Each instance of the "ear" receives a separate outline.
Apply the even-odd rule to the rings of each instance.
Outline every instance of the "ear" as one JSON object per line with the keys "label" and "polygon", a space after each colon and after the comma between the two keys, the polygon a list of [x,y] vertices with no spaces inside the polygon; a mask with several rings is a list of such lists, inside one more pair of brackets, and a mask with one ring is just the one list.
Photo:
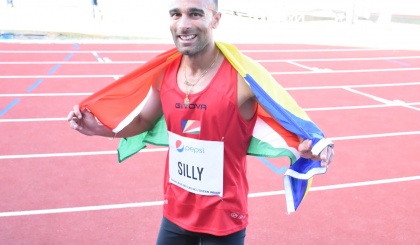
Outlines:
{"label": "ear", "polygon": [[215,29],[218,27],[221,17],[222,14],[219,12],[218,12],[214,14],[213,17],[211,25],[212,28]]}

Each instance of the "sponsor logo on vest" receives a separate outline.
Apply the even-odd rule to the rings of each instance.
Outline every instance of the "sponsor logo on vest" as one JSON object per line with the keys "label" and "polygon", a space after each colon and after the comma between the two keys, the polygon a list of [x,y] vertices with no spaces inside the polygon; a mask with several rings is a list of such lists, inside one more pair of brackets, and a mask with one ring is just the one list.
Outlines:
{"label": "sponsor logo on vest", "polygon": [[202,110],[206,110],[206,104],[189,104],[187,105],[183,103],[175,103],[175,108],[180,109],[187,109],[196,110],[194,109]]}
{"label": "sponsor logo on vest", "polygon": [[181,142],[183,141],[177,140],[175,146],[178,152],[183,152],[184,148],[184,144]]}
{"label": "sponsor logo on vest", "polygon": [[183,142],[180,140],[176,140],[175,144],[175,148],[176,148],[178,152],[182,153],[183,152],[192,152],[194,154],[203,154],[205,153],[205,149],[203,148],[194,147],[188,146],[184,146]]}
{"label": "sponsor logo on vest", "polygon": [[246,216],[246,215],[234,213],[231,213],[231,217],[235,219],[240,219],[241,220],[245,218]]}

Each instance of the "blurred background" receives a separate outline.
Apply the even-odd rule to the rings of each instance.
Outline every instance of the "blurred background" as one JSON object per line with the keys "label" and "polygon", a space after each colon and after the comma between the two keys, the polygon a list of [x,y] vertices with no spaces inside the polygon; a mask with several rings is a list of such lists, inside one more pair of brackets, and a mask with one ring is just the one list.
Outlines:
{"label": "blurred background", "polygon": [[[216,32],[218,40],[238,43],[255,42],[290,43],[306,43],[363,46],[394,46],[410,48],[419,48],[420,40],[420,0],[269,0],[243,0],[239,1],[219,0],[219,9],[223,14],[222,22]],[[171,42],[168,27],[167,1],[163,0],[152,1],[140,0],[97,0],[98,5],[94,7],[91,0],[13,0],[11,5],[8,0],[1,0],[0,7],[0,40],[11,39],[67,39],[71,38],[86,39],[98,39],[107,40],[111,39],[130,40],[153,42]]]}

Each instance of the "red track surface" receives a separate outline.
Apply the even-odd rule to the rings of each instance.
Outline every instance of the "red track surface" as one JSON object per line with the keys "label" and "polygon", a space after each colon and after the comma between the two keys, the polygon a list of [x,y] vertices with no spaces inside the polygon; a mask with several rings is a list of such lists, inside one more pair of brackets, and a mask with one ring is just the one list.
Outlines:
{"label": "red track surface", "polygon": [[[418,228],[420,224],[420,166],[416,157],[420,140],[420,51],[367,49],[302,45],[237,45],[248,55],[260,61],[296,99],[311,117],[336,144],[336,159],[327,174],[315,177],[312,190],[296,213],[287,215],[284,197],[279,191],[283,190],[282,176],[275,173],[257,158],[249,157],[249,180],[251,196],[249,200],[250,223],[245,244],[419,244]],[[87,95],[105,86],[171,45],[97,44],[28,44],[0,43],[0,128],[2,132],[0,154],[0,244],[154,244],[161,218],[162,183],[164,152],[143,152],[118,165],[115,150],[119,141],[80,135],[70,129],[64,119],[71,107]],[[268,159],[275,167],[287,166],[285,159]]]}

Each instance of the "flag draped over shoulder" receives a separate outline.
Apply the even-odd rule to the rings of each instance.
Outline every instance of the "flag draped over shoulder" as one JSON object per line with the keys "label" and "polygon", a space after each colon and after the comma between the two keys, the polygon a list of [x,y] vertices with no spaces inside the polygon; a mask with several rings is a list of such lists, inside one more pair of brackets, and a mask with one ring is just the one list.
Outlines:
{"label": "flag draped over shoulder", "polygon": [[[332,145],[331,141],[325,138],[321,130],[311,121],[307,115],[297,104],[294,100],[270,74],[265,68],[240,52],[235,46],[219,42],[216,42],[217,47],[249,85],[251,89],[256,96],[260,105],[257,112],[258,116],[248,151],[249,155],[268,157],[289,157],[291,164],[284,176],[284,184],[287,208],[288,213],[295,212],[309,190],[314,175],[325,173],[327,169],[320,166],[320,161],[301,158],[297,150],[299,143],[298,137],[312,140],[312,153],[317,155],[328,145]],[[141,111],[147,101],[152,86],[164,69],[180,55],[175,48],[157,56],[142,66],[84,100],[80,104],[80,110],[87,109],[94,114],[101,123],[117,133],[130,123]],[[168,138],[165,120],[162,116],[153,129],[133,137],[121,139],[118,149],[118,157],[121,162],[144,148],[147,143],[163,146],[168,145]]]}

